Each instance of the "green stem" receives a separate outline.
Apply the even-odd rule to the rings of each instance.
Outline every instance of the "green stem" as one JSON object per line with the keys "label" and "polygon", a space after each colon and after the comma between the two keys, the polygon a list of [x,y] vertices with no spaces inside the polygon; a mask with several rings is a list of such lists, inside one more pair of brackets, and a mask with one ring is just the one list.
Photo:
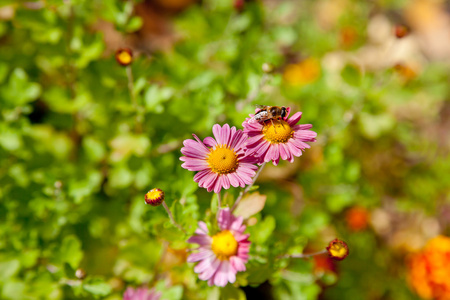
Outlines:
{"label": "green stem", "polygon": [[187,233],[182,226],[177,223],[174,218],[170,210],[166,204],[164,200],[162,203],[163,206],[167,212],[172,223],[180,230],[187,235]]}

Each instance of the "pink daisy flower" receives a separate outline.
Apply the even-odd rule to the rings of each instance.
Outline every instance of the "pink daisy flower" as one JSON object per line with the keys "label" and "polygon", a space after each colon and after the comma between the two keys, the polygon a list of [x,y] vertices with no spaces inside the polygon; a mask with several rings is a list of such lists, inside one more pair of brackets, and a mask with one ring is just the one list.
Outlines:
{"label": "pink daisy flower", "polygon": [[221,231],[212,236],[209,235],[209,231],[205,223],[200,220],[199,227],[195,232],[196,234],[188,239],[188,243],[192,243],[199,244],[198,252],[191,254],[187,259],[188,262],[200,262],[195,266],[194,271],[199,274],[199,279],[203,280],[207,280],[210,286],[214,285],[222,287],[226,286],[228,282],[234,283],[236,279],[236,273],[242,271],[246,270],[245,264],[248,260],[248,254],[250,245],[249,234],[243,234],[246,228],[243,224],[243,217],[234,217],[228,208],[220,210],[218,217],[218,224]]}
{"label": "pink daisy flower", "polygon": [[226,124],[222,127],[217,124],[213,126],[213,132],[215,139],[211,137],[207,137],[202,141],[195,135],[193,135],[196,141],[190,139],[183,141],[184,147],[180,150],[184,156],[179,159],[184,162],[181,166],[190,171],[199,171],[194,177],[194,181],[198,183],[200,187],[206,188],[208,192],[213,191],[218,194],[222,188],[228,189],[232,186],[235,187],[248,185],[252,183],[252,178],[255,174],[256,167],[256,160],[252,157],[247,156],[244,150],[245,143],[248,137],[242,130],[239,130]]}
{"label": "pink daisy flower", "polygon": [[315,142],[317,133],[311,130],[312,124],[295,124],[300,120],[302,113],[298,112],[288,119],[289,114],[283,119],[263,122],[253,122],[249,123],[250,117],[243,121],[244,133],[248,134],[249,138],[246,145],[246,154],[252,156],[258,157],[261,161],[267,162],[272,161],[274,165],[278,164],[280,159],[293,162],[294,156],[299,157],[305,149],[311,147],[304,142]]}
{"label": "pink daisy flower", "polygon": [[128,287],[124,293],[123,298],[123,300],[159,300],[161,296],[161,292],[157,292],[153,289],[150,289],[143,287],[135,289]]}

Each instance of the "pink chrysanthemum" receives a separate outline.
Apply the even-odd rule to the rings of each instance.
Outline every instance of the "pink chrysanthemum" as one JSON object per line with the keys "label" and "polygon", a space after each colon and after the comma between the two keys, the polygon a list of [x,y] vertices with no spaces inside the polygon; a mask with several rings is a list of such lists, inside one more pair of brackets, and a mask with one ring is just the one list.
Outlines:
{"label": "pink chrysanthemum", "polygon": [[139,288],[135,289],[128,287],[124,293],[123,298],[123,300],[159,300],[161,296],[161,292],[157,292],[153,289],[148,289],[144,287]]}
{"label": "pink chrysanthemum", "polygon": [[242,130],[239,130],[226,124],[222,127],[217,124],[213,126],[213,132],[215,139],[211,137],[207,137],[202,141],[195,135],[193,135],[196,141],[190,139],[183,141],[184,147],[180,150],[184,156],[179,159],[183,162],[182,167],[191,171],[199,171],[194,177],[194,181],[198,183],[200,187],[206,188],[210,193],[213,189],[215,193],[219,193],[222,188],[229,189],[231,184],[232,187],[244,186],[252,183],[252,178],[255,174],[257,168],[255,159],[246,155],[244,151],[245,143],[248,137]]}
{"label": "pink chrysanthemum", "polygon": [[218,217],[218,224],[221,231],[212,236],[209,235],[209,231],[205,223],[201,221],[195,235],[188,239],[189,243],[199,244],[198,252],[191,254],[186,261],[191,262],[200,262],[195,266],[194,271],[199,274],[200,280],[208,280],[208,285],[226,286],[228,282],[234,283],[236,279],[236,273],[242,271],[246,270],[245,264],[248,260],[248,254],[250,245],[249,234],[243,234],[246,228],[243,224],[243,217],[234,217],[228,208],[220,210]]}
{"label": "pink chrysanthemum", "polygon": [[262,161],[267,162],[272,161],[274,165],[278,164],[280,159],[293,162],[294,156],[299,157],[305,149],[311,147],[304,142],[315,142],[317,133],[311,130],[312,124],[295,124],[300,120],[302,113],[297,111],[292,117],[279,120],[267,121],[262,123],[260,122],[249,123],[250,117],[243,122],[244,131],[249,137],[246,146],[246,154],[254,156]]}

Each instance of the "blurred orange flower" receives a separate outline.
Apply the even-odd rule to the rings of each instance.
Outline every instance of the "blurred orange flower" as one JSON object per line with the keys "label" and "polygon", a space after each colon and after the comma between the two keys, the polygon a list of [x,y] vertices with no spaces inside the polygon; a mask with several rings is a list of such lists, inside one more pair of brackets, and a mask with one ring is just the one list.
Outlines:
{"label": "blurred orange flower", "polygon": [[317,80],[321,73],[320,64],[318,60],[314,58],[309,58],[299,63],[293,64],[288,65],[285,69],[283,76],[285,81],[289,84],[297,86],[311,83]]}
{"label": "blurred orange flower", "polygon": [[446,300],[450,299],[450,237],[438,236],[429,241],[422,251],[413,255],[410,259],[409,264],[409,280],[413,288],[420,297],[427,299]]}
{"label": "blurred orange flower", "polygon": [[369,219],[369,212],[363,207],[353,207],[347,211],[345,218],[347,225],[351,230],[356,231],[364,230],[367,227]]}
{"label": "blurred orange flower", "polygon": [[314,273],[319,275],[320,274],[324,273],[329,272],[337,273],[335,261],[330,257],[325,255],[315,255],[317,256],[313,256],[313,263],[314,263],[313,267]]}
{"label": "blurred orange flower", "polygon": [[407,65],[398,63],[394,66],[394,70],[399,74],[402,79],[406,82],[410,81],[417,77],[417,73],[414,70],[414,69]]}
{"label": "blurred orange flower", "polygon": [[352,27],[345,27],[340,30],[340,43],[343,47],[348,48],[353,46],[357,40],[358,36],[357,30]]}

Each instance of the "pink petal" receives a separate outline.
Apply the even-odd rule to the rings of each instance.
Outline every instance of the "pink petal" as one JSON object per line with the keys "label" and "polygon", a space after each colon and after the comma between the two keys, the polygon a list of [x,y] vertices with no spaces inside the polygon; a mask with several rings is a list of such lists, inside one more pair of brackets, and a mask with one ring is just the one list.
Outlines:
{"label": "pink petal", "polygon": [[203,273],[214,266],[213,265],[214,260],[217,260],[213,252],[212,251],[208,251],[212,253],[212,256],[209,256],[203,260],[198,263],[194,268],[194,272],[199,273],[197,274]]}
{"label": "pink petal", "polygon": [[272,160],[273,163],[276,167],[278,165],[280,158],[279,156],[277,159]]}
{"label": "pink petal", "polygon": [[254,136],[248,139],[247,142],[247,147],[254,144],[259,142],[262,138],[263,140],[264,135],[263,134],[259,134],[259,135]]}
{"label": "pink petal", "polygon": [[217,217],[219,228],[222,230],[229,229],[230,225],[231,225],[233,216],[228,208],[224,208],[219,211],[218,219]]}
{"label": "pink petal", "polygon": [[242,226],[243,221],[243,217],[242,216],[238,216],[240,217],[235,218],[231,224],[230,229],[235,231],[239,231],[241,226]]}
{"label": "pink petal", "polygon": [[237,175],[234,173],[230,173],[225,176],[227,176],[229,181],[230,181],[230,183],[233,187],[237,187],[239,186],[239,182],[237,178]]}
{"label": "pink petal", "polygon": [[264,156],[264,161],[267,162],[268,162],[275,159],[279,157],[278,145],[276,144],[272,144],[266,153],[265,158]]}
{"label": "pink petal", "polygon": [[201,159],[197,159],[191,158],[183,157],[181,158],[185,158],[185,163],[182,164],[182,167],[191,171],[200,171],[209,168],[209,166],[207,162],[205,160]]}
{"label": "pink petal", "polygon": [[302,149],[309,148],[311,147],[307,144],[298,139],[291,139],[290,142],[295,146],[298,148]]}
{"label": "pink petal", "polygon": [[[208,234],[209,232],[209,230],[205,222],[201,221],[199,221],[198,224],[199,228],[196,230],[200,230],[200,232],[204,234]],[[197,234],[197,231],[196,232]]]}
{"label": "pink petal", "polygon": [[278,144],[280,154],[281,158],[281,159],[286,160],[287,160],[288,156],[286,152],[283,144]]}
{"label": "pink petal", "polygon": [[206,235],[193,235],[195,236],[191,236],[187,241],[189,243],[193,243],[198,244],[202,246],[211,245],[212,241],[210,236]]}
{"label": "pink petal", "polygon": [[204,183],[203,182],[203,187],[208,189],[208,192],[210,192],[214,186],[215,181],[216,182],[218,175],[215,173],[211,172],[207,178],[206,176]]}
{"label": "pink petal", "polygon": [[237,271],[245,271],[246,269],[244,262],[242,259],[236,256],[232,256],[231,258],[230,256],[230,262],[233,268]]}
{"label": "pink petal", "polygon": [[[214,256],[214,254],[212,251],[208,250],[204,250],[197,253],[193,253],[187,258],[187,262],[190,263],[204,260],[209,258],[212,256]],[[195,272],[198,273],[200,272],[194,269]]]}
{"label": "pink petal", "polygon": [[[193,158],[206,159],[208,154],[209,154],[209,151],[205,151],[200,148],[202,147],[184,147],[182,148],[181,149],[181,153],[186,156],[189,157]],[[194,141],[191,142],[195,143]]]}
{"label": "pink petal", "polygon": [[236,273],[237,273],[235,269],[231,266],[231,264],[229,265],[228,278],[228,282],[233,283],[236,281]]}
{"label": "pink petal", "polygon": [[227,285],[228,281],[229,263],[228,261],[223,261],[221,265],[217,270],[217,271],[214,276],[214,284],[217,286],[223,287]]}
{"label": "pink petal", "polygon": [[224,141],[223,145],[224,144],[228,146],[230,142],[231,133],[231,129],[229,125],[228,124],[224,124],[222,128],[222,136]]}
{"label": "pink petal", "polygon": [[221,128],[219,124],[215,124],[213,127],[213,134],[218,144],[223,144],[221,134]]}
{"label": "pink petal", "polygon": [[255,156],[261,156],[259,157],[265,156],[272,146],[269,142],[263,142],[265,143],[261,143],[261,148],[259,148]]}
{"label": "pink petal", "polygon": [[250,243],[249,241],[245,241],[249,238],[249,234],[240,234],[245,231],[246,226],[244,225],[240,228],[239,232],[235,233],[234,238],[235,236],[236,241],[240,243],[238,244],[241,246],[250,245]]}
{"label": "pink petal", "polygon": [[225,175],[221,175],[223,176],[220,176],[222,180],[222,184],[225,189],[229,189],[230,187],[230,182],[228,178],[229,177]]}
{"label": "pink petal", "polygon": [[214,184],[213,188],[215,193],[219,193],[221,190],[223,186],[222,180],[222,176],[217,176],[217,178]]}
{"label": "pink petal", "polygon": [[245,164],[240,164],[236,171],[237,174],[240,175],[245,174],[251,177],[252,177],[256,174],[255,170],[257,167],[253,165]]}
{"label": "pink petal", "polygon": [[294,132],[294,138],[300,139],[305,141],[309,141],[317,137],[317,133],[313,131],[309,130],[302,130]]}
{"label": "pink petal", "polygon": [[302,155],[302,151],[298,148],[290,141],[288,141],[287,145],[289,149],[289,150],[293,155],[298,157]]}
{"label": "pink petal", "polygon": [[290,114],[291,108],[290,107],[286,107],[286,115],[284,119],[282,120],[286,121],[288,118]]}
{"label": "pink petal", "polygon": [[217,143],[215,139],[211,137],[206,137],[203,141],[204,144],[209,147],[213,147],[217,145]]}
{"label": "pink petal", "polygon": [[244,181],[246,185],[248,185],[252,184],[253,181],[252,176],[244,175],[244,173],[241,177],[243,181]]}
{"label": "pink petal", "polygon": [[287,122],[291,127],[297,123],[301,118],[302,114],[302,112],[298,112],[294,114],[291,118],[287,120]]}
{"label": "pink petal", "polygon": [[312,124],[297,124],[299,125],[292,126],[292,130],[296,131],[301,130],[307,130],[312,128],[313,127]]}
{"label": "pink petal", "polygon": [[205,269],[202,273],[199,274],[199,279],[203,280],[207,280],[211,278],[216,272],[219,267],[220,267],[221,263],[222,262],[218,259],[216,258],[211,262],[209,261],[206,263],[209,267]]}

